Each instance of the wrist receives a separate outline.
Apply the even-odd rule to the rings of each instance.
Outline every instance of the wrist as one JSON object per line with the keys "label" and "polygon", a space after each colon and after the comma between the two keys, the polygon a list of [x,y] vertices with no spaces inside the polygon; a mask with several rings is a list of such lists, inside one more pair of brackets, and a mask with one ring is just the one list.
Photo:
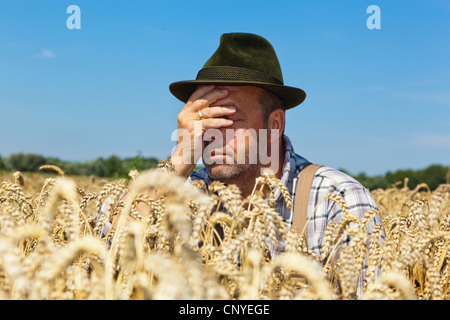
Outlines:
{"label": "wrist", "polygon": [[196,165],[196,163],[192,161],[186,161],[185,157],[176,153],[175,154],[171,156],[169,160],[175,173],[179,176],[183,177],[187,179],[190,176]]}

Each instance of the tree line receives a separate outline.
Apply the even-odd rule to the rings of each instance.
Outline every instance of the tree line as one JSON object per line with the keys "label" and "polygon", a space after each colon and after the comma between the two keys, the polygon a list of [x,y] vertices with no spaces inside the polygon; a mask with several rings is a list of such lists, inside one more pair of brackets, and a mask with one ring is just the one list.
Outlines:
{"label": "tree line", "polygon": [[50,157],[46,157],[36,154],[30,154],[16,153],[4,158],[0,157],[0,170],[28,172],[37,172],[41,166],[48,164],[55,165],[61,168],[66,175],[76,175],[119,178],[127,177],[130,170],[136,170],[140,171],[156,167],[159,160],[152,157],[148,158],[142,157],[140,153],[135,158],[121,158],[115,155],[105,158],[100,157],[94,160],[77,162],[75,161],[64,161],[57,158]]}
{"label": "tree line", "polygon": [[[140,171],[156,167],[159,160],[153,157],[148,158],[142,157],[140,153],[134,158],[123,158],[113,155],[107,158],[98,158],[94,160],[81,162],[69,161],[64,161],[57,158],[47,157],[36,154],[30,154],[16,153],[4,158],[0,157],[0,170],[28,172],[37,172],[42,165],[49,164],[58,166],[68,175],[77,175],[119,178],[128,177],[129,170],[136,170]],[[402,182],[408,177],[408,187],[412,189],[422,183],[426,183],[431,190],[436,189],[440,184],[449,183],[450,175],[450,167],[435,164],[420,170],[413,170],[409,169],[399,170],[393,172],[389,171],[383,175],[369,176],[363,172],[355,175],[348,172],[344,169],[339,169],[352,176],[370,190],[381,188],[385,189],[391,187],[398,182]]]}
{"label": "tree line", "polygon": [[378,188],[387,189],[400,182],[402,188],[406,177],[408,178],[407,185],[410,189],[414,189],[418,185],[423,183],[427,184],[431,191],[435,190],[440,184],[449,183],[450,177],[450,167],[434,164],[419,170],[406,169],[398,170],[393,172],[389,171],[383,175],[369,176],[364,173],[360,173],[356,175],[351,175],[368,189],[373,190]]}

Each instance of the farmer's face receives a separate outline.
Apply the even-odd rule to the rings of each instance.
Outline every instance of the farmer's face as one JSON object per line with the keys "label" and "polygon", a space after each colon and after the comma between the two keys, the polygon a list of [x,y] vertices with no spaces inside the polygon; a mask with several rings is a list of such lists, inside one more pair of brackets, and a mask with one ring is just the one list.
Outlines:
{"label": "farmer's face", "polygon": [[263,120],[262,106],[259,102],[263,92],[261,88],[252,86],[219,86],[229,90],[229,95],[222,99],[215,102],[210,106],[232,106],[236,108],[236,112],[233,115],[225,117],[233,121],[233,125],[229,127],[205,132],[204,138],[205,142],[204,144],[203,161],[211,178],[226,181],[242,174],[251,172],[256,173],[260,169],[259,156],[259,135],[268,133],[265,127],[266,126]]}

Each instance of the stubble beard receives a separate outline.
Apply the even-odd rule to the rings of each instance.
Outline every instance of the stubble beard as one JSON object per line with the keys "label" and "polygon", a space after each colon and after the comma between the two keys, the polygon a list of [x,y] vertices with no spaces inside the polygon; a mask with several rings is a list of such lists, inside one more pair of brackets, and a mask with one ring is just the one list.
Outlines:
{"label": "stubble beard", "polygon": [[[226,161],[223,163],[206,163],[203,157],[203,161],[204,165],[208,172],[209,177],[215,180],[219,180],[227,184],[235,184],[239,186],[244,186],[253,185],[257,177],[261,176],[262,168],[265,167],[261,164],[259,156],[260,148],[259,143],[256,143],[256,149],[251,148],[247,143],[244,152],[245,158],[244,162],[238,155],[238,151],[234,150],[232,163],[227,163]],[[253,141],[259,141],[259,135],[257,135]]]}
{"label": "stubble beard", "polygon": [[259,172],[259,166],[255,164],[216,164],[208,165],[204,164],[207,170],[210,177],[214,180],[219,180],[227,183],[231,183],[237,180],[242,181],[246,177],[248,177],[254,173]]}
{"label": "stubble beard", "polygon": [[225,183],[230,184],[232,183],[237,184],[241,184],[244,182],[249,182],[255,179],[259,175],[260,171],[260,164],[251,164],[249,160],[249,150],[246,150],[245,155],[245,164],[236,163],[236,154],[234,158],[235,159],[234,163],[228,164],[230,163],[216,164],[218,163],[208,164],[204,163],[205,167],[208,171],[208,175],[214,180],[219,180]]}

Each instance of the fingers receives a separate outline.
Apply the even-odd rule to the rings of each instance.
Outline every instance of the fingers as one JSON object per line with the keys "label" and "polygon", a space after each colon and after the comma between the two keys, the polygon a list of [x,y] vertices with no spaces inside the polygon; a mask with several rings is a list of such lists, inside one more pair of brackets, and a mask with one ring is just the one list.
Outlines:
{"label": "fingers", "polygon": [[220,88],[220,89],[213,86],[199,86],[199,88],[192,94],[185,107],[189,109],[193,112],[197,112],[197,111],[205,108],[210,106],[210,105],[218,100],[225,98],[229,93],[228,89]]}
{"label": "fingers", "polygon": [[198,86],[196,91],[194,91],[188,100],[188,102],[192,102],[198,99],[205,94],[215,88],[215,85],[201,85],[199,86]]}
{"label": "fingers", "polygon": [[230,116],[236,112],[236,108],[233,106],[216,106],[212,107],[206,107],[202,109],[201,110],[202,115],[203,114],[205,118],[214,118]]}
{"label": "fingers", "polygon": [[[236,112],[236,108],[233,106],[218,105],[209,107],[221,99],[226,98],[230,91],[225,88],[218,88],[214,85],[200,85],[197,89],[191,96],[183,109],[180,113],[178,118],[179,128],[192,128],[192,124],[189,124],[189,121],[201,120],[203,131],[212,128],[228,127],[233,124],[233,120],[226,119],[227,116],[230,116]],[[202,119],[198,113],[200,110],[204,118]]]}
{"label": "fingers", "polygon": [[[228,96],[230,91],[225,88],[218,88],[213,85],[203,85],[198,87],[196,91],[191,96],[185,106],[178,115],[178,129],[185,129],[192,134],[195,132],[195,124],[197,121],[201,121],[201,131],[202,133],[209,129],[219,129],[223,127],[228,127],[232,126],[234,121],[227,118],[237,112],[236,107],[228,105],[214,105],[214,103]],[[203,115],[198,115],[200,110]]]}
{"label": "fingers", "polygon": [[206,107],[201,110],[201,114],[202,113],[204,117],[202,121],[202,126],[203,130],[215,128],[228,127],[233,124],[233,120],[225,118],[228,116],[232,116],[236,111],[236,108],[233,106],[215,106],[213,107]]}
{"label": "fingers", "polygon": [[218,129],[222,127],[228,127],[232,125],[233,125],[233,121],[228,119],[220,118],[207,118],[203,120],[202,121],[202,126],[203,130],[214,129]]}

